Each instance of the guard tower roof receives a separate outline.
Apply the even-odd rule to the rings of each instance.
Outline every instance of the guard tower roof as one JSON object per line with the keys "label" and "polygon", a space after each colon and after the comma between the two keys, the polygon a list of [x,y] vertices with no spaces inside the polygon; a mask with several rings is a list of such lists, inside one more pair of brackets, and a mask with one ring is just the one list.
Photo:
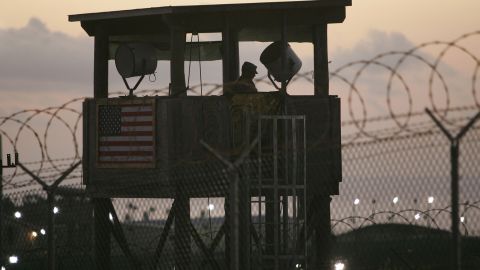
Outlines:
{"label": "guard tower roof", "polygon": [[345,6],[351,6],[351,0],[319,0],[314,1],[267,2],[261,3],[227,4],[155,7],[139,9],[105,12],[70,15],[69,21],[80,21],[83,28],[90,36],[95,36],[97,28],[103,28],[108,35],[141,35],[169,33],[172,27],[180,27],[188,32],[221,32],[227,20],[229,25],[239,30],[239,41],[270,41],[279,39],[277,31],[272,31],[272,28],[280,28],[283,19],[287,30],[287,40],[300,42],[311,41],[311,26],[332,23],[341,23],[345,18]]}

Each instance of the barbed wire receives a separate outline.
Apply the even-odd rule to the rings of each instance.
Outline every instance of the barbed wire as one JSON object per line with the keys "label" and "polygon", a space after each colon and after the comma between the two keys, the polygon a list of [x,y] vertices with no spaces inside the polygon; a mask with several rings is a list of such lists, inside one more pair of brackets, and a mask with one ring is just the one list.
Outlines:
{"label": "barbed wire", "polygon": [[[385,223],[392,224],[390,223],[422,226],[429,227],[440,230],[449,230],[451,210],[451,205],[443,207],[427,209],[413,208],[397,210],[391,210],[387,209],[374,211],[368,215],[356,215],[344,216],[340,218],[331,218],[332,230],[335,234],[341,233],[346,231],[357,230],[370,225],[387,224]],[[461,225],[463,230],[462,232],[465,237],[472,233],[476,235],[480,232],[477,222],[470,223],[467,221],[471,219],[477,221],[480,213],[480,201],[470,202],[467,201],[459,204],[463,209],[461,212]],[[345,226],[346,230],[340,228],[341,226]],[[476,214],[475,218],[471,217]]]}
{"label": "barbed wire", "polygon": [[[480,57],[460,43],[479,35],[480,31],[470,32],[466,33],[451,41],[435,41],[423,43],[406,51],[397,51],[383,52],[367,60],[352,61],[337,68],[330,73],[330,82],[340,82],[347,86],[346,102],[349,119],[342,121],[342,127],[349,130],[342,133],[342,145],[347,145],[363,141],[374,141],[386,138],[390,139],[407,134],[424,134],[435,129],[434,124],[424,119],[423,107],[431,107],[436,114],[447,124],[452,128],[458,128],[471,112],[480,110],[480,100],[476,86],[477,78],[480,68]],[[35,174],[48,174],[47,178],[61,174],[63,169],[81,159],[80,134],[82,115],[80,103],[86,98],[82,97],[70,100],[59,106],[37,109],[23,110],[4,117],[0,117],[0,133],[15,151],[29,133],[34,139],[40,160],[24,164],[35,166]],[[445,75],[439,69],[441,63],[448,53],[454,49],[465,55],[475,63],[470,80],[471,88],[471,98],[467,98],[474,104],[460,104],[460,106],[452,106],[450,89]],[[368,102],[367,98],[360,89],[360,79],[371,75],[368,68],[372,66],[386,70],[385,102],[387,109],[387,115],[373,117],[368,115]],[[401,69],[408,59],[413,59],[427,67],[430,71],[427,79],[427,87],[429,104],[423,104],[422,110],[414,111],[414,105],[415,99],[412,92],[414,88],[406,79],[406,74]],[[63,139],[70,138],[70,142],[64,145],[71,148],[66,157],[62,158],[54,158],[51,149],[49,138],[53,132],[52,127],[58,125],[66,129]],[[408,97],[405,106],[408,110],[402,114],[394,111],[392,93],[395,81],[398,81]],[[33,181],[22,179],[23,174],[15,168],[12,173],[3,177],[5,188],[20,188],[30,185]],[[222,84],[207,83],[202,85],[204,95],[221,95]],[[149,89],[139,90],[135,93],[140,96],[167,95],[169,91],[168,87],[157,89]],[[295,75],[291,82],[305,82],[313,85],[313,71]],[[445,104],[441,105],[436,101],[434,87],[436,80],[440,80],[441,90],[445,96]],[[427,48],[439,46],[442,50],[434,57],[425,55],[421,52]],[[190,95],[200,95],[200,85],[196,85],[187,90]],[[256,79],[257,84],[269,84],[268,78],[264,76]],[[109,96],[119,96],[124,92],[112,92]],[[394,56],[399,58],[391,64],[388,60]],[[461,115],[454,118],[448,116],[453,113]],[[81,177],[79,168],[74,175]],[[381,128],[368,128],[369,124]],[[349,73],[353,73],[353,77],[348,77]]]}
{"label": "barbed wire", "polygon": [[[451,205],[447,205],[440,207],[435,207],[424,209],[417,207],[398,209],[387,208],[368,211],[364,209],[364,214],[346,214],[345,209],[338,211],[333,210],[330,221],[333,235],[336,235],[350,231],[361,229],[371,225],[390,224],[399,224],[421,226],[438,230],[449,230],[451,210]],[[476,236],[480,235],[480,228],[477,221],[480,216],[480,201],[465,201],[460,203],[461,212],[460,212],[462,232],[464,236],[472,235]],[[163,210],[170,209],[171,203],[171,199],[157,199],[154,201],[146,202],[141,198],[132,198],[114,203],[116,209],[127,213],[127,204],[137,205],[138,202],[145,208],[154,205],[161,208],[156,210]],[[15,207],[22,207],[22,201],[14,198],[22,198],[28,195],[44,195],[42,189],[33,190],[18,192],[10,197],[14,199]],[[139,219],[125,220],[121,220],[122,225],[131,226],[143,224],[159,225],[158,221],[165,221],[165,218],[154,218],[147,221]],[[207,205],[198,201],[194,203],[196,209],[205,209]],[[159,235],[155,236],[150,236],[149,247],[152,247]],[[208,219],[208,217],[197,216],[194,224],[201,225],[201,219]],[[25,225],[35,229],[42,226],[40,224],[31,224],[25,223]],[[208,231],[200,233],[206,237],[212,233]],[[223,218],[225,215],[217,215],[216,218]],[[80,187],[74,185],[69,187],[76,189]],[[42,213],[34,212],[35,215],[42,216]],[[44,201],[47,198],[42,197]]]}

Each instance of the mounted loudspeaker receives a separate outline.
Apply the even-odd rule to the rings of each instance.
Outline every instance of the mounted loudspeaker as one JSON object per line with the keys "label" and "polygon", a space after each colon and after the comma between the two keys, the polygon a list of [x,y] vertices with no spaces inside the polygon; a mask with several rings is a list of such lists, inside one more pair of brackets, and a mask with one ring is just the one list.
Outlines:
{"label": "mounted loudspeaker", "polygon": [[[128,44],[123,44],[118,47],[115,54],[115,63],[117,70],[121,76],[126,86],[130,91],[130,96],[133,96],[133,90],[135,90],[143,79],[145,75],[153,74],[157,67],[156,49],[153,45],[146,43],[126,43]],[[126,78],[134,77],[137,76],[141,76],[136,84],[132,89],[128,84]]]}
{"label": "mounted loudspeaker", "polygon": [[282,41],[276,41],[268,46],[261,54],[260,59],[261,63],[266,67],[268,71],[268,75],[270,79],[277,89],[280,89],[275,83],[272,79],[272,75],[275,81],[284,83],[288,84],[292,77],[301,69],[302,63],[299,58],[291,48],[288,42],[285,47],[286,48],[285,57],[285,69],[282,68],[282,53],[284,47]]}
{"label": "mounted loudspeaker", "polygon": [[157,66],[157,62],[156,53],[155,47],[150,44],[146,43],[130,43],[128,44],[123,44],[118,47],[116,51],[115,58],[115,64],[117,69],[121,76],[127,78],[151,74],[155,72]]}

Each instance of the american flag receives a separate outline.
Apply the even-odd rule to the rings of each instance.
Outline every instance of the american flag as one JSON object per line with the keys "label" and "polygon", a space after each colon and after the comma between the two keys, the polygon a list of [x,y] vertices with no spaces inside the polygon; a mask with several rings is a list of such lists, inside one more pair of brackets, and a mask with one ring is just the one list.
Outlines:
{"label": "american flag", "polygon": [[139,104],[126,103],[122,104],[98,105],[98,163],[103,167],[118,167],[119,165],[128,167],[145,166],[153,166],[155,161],[154,140],[154,108],[153,103],[145,103]]}

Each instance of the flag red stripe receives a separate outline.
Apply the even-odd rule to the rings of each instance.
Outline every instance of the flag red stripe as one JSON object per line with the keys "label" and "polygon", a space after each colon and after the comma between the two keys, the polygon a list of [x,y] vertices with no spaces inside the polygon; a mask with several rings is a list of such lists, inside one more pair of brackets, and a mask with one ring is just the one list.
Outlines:
{"label": "flag red stripe", "polygon": [[153,145],[153,141],[100,141],[99,144],[101,146],[151,146]]}
{"label": "flag red stripe", "polygon": [[132,164],[130,163],[139,164],[150,164],[153,162],[151,161],[99,161],[99,163],[117,164]]}
{"label": "flag red stripe", "polygon": [[100,151],[99,154],[101,156],[153,156],[153,151]]}
{"label": "flag red stripe", "polygon": [[120,104],[121,107],[152,107],[152,104]]}
{"label": "flag red stripe", "polygon": [[121,132],[120,136],[153,136],[153,131],[123,131],[125,132]]}
{"label": "flag red stripe", "polygon": [[149,116],[153,115],[151,110],[146,112],[123,112],[122,111],[121,116]]}
{"label": "flag red stripe", "polygon": [[[99,148],[98,152],[99,163],[107,165],[121,164],[119,165],[137,164],[141,165],[146,164],[152,164],[154,156],[155,150],[151,150],[154,143],[154,130],[155,124],[153,120],[154,112],[154,107],[152,103],[147,104],[120,104],[121,109],[120,116],[120,126],[122,131],[114,135],[100,136],[98,143]],[[145,137],[138,140],[134,137]],[[109,147],[115,148],[110,151]],[[113,116],[118,117],[118,114]]]}
{"label": "flag red stripe", "polygon": [[121,126],[150,126],[148,127],[152,126],[152,121],[137,121],[135,122],[121,122]]}

